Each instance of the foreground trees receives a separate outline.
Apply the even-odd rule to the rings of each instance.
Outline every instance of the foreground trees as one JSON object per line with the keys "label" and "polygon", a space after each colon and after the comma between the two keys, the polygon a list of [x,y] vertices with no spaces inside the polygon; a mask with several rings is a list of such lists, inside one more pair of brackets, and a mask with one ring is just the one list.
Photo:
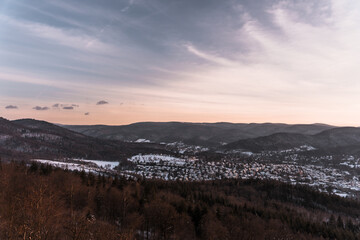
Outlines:
{"label": "foreground trees", "polygon": [[115,178],[84,173],[74,173],[52,168],[48,166],[37,166],[11,163],[2,165],[0,169],[0,239],[29,239],[45,240],[59,239],[63,240],[120,239],[126,240],[135,239],[143,240],[168,239],[207,239],[212,240],[225,239],[360,239],[359,228],[360,204],[356,201],[320,193],[303,186],[293,186],[272,181],[245,180],[228,180],[208,182],[198,182],[132,181],[117,177]]}

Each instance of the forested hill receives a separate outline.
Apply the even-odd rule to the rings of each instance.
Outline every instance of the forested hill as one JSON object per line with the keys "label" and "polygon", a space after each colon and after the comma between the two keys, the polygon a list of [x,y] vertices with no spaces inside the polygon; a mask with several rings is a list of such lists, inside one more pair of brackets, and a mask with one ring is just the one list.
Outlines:
{"label": "forested hill", "polygon": [[29,167],[19,164],[0,164],[0,239],[59,239],[63,240],[70,239],[86,240],[91,239],[105,240],[146,239],[207,239],[211,240],[236,239],[360,239],[359,229],[360,202],[318,192],[308,187],[290,185],[274,181],[248,180],[223,180],[208,182],[179,182],[147,180],[134,181],[103,176],[97,176],[83,172],[69,172],[42,165],[33,164]]}
{"label": "forested hill", "polygon": [[294,148],[294,147],[305,146],[310,146],[315,148],[324,152],[334,153],[355,154],[359,154],[360,138],[360,128],[354,127],[340,127],[336,128],[330,129],[314,135],[310,135],[293,133],[278,133],[263,137],[241,140],[222,146],[222,148],[227,150],[240,149],[256,152],[265,151],[275,151]]}
{"label": "forested hill", "polygon": [[9,159],[40,158],[48,159],[61,158],[86,158],[107,160],[120,161],[130,156],[140,153],[152,153],[157,152],[162,153],[166,152],[161,145],[141,143],[137,144],[119,141],[99,139],[80,134],[47,122],[31,119],[23,119],[14,121],[10,121],[0,117],[0,157]]}
{"label": "forested hill", "polygon": [[128,141],[135,141],[139,139],[146,139],[152,142],[164,142],[168,143],[175,142],[183,142],[187,144],[214,147],[222,145],[224,143],[228,143],[244,139],[260,137],[282,132],[288,133],[316,134],[335,127],[323,124],[293,124],[295,125],[276,123],[228,123],[224,122],[216,123],[197,123],[175,122],[142,122],[132,124],[117,126],[95,125],[64,125],[63,127],[86,135],[103,139],[112,139]]}

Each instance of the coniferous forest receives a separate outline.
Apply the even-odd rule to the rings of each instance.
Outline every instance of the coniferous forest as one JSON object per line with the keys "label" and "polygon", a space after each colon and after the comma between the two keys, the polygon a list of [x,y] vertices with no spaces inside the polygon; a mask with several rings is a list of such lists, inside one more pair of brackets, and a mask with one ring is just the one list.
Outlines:
{"label": "coniferous forest", "polygon": [[360,215],[360,203],[354,200],[346,199],[320,192],[305,186],[290,185],[274,181],[248,180],[221,180],[206,182],[177,182],[153,180],[128,180],[124,178],[105,176],[82,172],[70,172],[45,165],[13,163],[2,163],[0,169],[0,239],[35,239],[39,240],[66,239],[78,240],[103,239],[216,239],[358,239],[360,235],[360,227],[358,219]]}

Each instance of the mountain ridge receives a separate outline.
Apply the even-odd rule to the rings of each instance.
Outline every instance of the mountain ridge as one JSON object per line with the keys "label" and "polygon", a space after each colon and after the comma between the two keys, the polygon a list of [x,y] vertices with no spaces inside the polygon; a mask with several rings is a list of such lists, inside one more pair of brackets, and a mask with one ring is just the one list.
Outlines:
{"label": "mountain ridge", "polygon": [[313,134],[319,133],[324,130],[335,128],[334,126],[323,124],[296,124],[294,125],[278,123],[229,123],[225,122],[211,123],[197,123],[175,122],[140,122],[127,125],[112,126],[102,125],[62,125],[66,128],[89,136],[107,139],[130,141],[135,141],[138,139],[147,139],[153,142],[183,142],[187,144],[191,144],[212,147],[217,147],[225,143],[233,142],[238,140],[270,135],[275,133],[282,132],[302,133]]}

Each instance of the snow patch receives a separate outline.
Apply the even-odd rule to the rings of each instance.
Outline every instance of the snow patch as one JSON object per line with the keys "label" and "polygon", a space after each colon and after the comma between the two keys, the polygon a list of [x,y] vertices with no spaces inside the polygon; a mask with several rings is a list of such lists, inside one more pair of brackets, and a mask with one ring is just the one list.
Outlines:
{"label": "snow patch", "polygon": [[137,143],[150,143],[150,140],[144,139],[138,139],[134,142]]}
{"label": "snow patch", "polygon": [[178,158],[166,155],[161,155],[150,154],[146,155],[137,155],[132,157],[128,159],[128,161],[136,163],[144,163],[142,164],[151,163],[161,163],[161,162],[165,163],[169,163],[179,165],[185,165],[186,161],[185,159]]}

